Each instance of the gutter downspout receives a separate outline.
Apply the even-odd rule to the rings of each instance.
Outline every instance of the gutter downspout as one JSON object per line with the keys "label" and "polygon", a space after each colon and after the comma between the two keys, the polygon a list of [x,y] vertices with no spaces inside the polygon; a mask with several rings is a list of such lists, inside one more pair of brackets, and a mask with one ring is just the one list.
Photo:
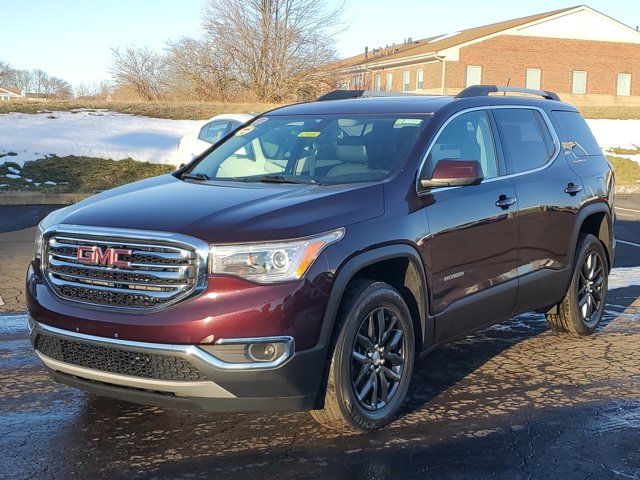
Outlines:
{"label": "gutter downspout", "polygon": [[443,56],[436,56],[435,58],[438,60],[442,62],[441,79],[441,95],[445,95],[446,93],[445,81],[446,77],[446,58]]}

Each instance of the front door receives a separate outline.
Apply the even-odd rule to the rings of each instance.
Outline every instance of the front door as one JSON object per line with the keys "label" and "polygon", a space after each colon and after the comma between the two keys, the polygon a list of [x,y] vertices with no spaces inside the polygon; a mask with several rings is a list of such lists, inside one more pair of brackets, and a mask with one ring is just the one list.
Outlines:
{"label": "front door", "polygon": [[456,336],[511,315],[517,292],[517,249],[516,192],[510,179],[501,177],[489,114],[484,108],[461,113],[449,120],[430,149],[424,169],[431,169],[441,159],[477,160],[483,168],[484,180],[479,185],[448,188],[437,188],[425,193],[428,205],[425,209],[430,233],[423,246],[427,265],[427,273],[431,296],[431,313],[435,315],[435,341],[439,342]]}

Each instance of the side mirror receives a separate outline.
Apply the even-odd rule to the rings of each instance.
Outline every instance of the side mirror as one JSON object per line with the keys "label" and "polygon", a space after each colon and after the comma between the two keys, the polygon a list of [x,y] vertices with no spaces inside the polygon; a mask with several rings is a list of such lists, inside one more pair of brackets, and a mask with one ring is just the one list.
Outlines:
{"label": "side mirror", "polygon": [[477,161],[469,160],[444,159],[437,162],[429,179],[420,179],[421,186],[425,188],[446,187],[476,185],[480,184],[484,178],[481,165]]}

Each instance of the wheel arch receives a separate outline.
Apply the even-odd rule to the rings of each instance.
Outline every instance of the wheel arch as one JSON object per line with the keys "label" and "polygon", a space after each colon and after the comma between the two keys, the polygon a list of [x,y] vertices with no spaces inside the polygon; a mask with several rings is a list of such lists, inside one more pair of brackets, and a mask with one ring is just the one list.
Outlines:
{"label": "wheel arch", "polygon": [[592,234],[600,240],[604,247],[609,267],[611,270],[614,258],[613,231],[613,224],[610,209],[607,204],[600,203],[589,205],[580,210],[578,218],[574,227],[569,258],[569,265],[573,265],[578,246],[578,239],[583,234]]}
{"label": "wheel arch", "polygon": [[424,268],[421,257],[415,248],[406,244],[394,244],[368,250],[349,259],[338,268],[325,312],[320,339],[321,345],[329,345],[334,335],[335,320],[346,289],[350,282],[356,278],[365,278],[387,282],[398,290],[405,300],[412,315],[412,320],[416,329],[416,338],[419,342],[417,347],[421,348],[430,343],[433,337],[433,323],[428,314],[428,287]]}

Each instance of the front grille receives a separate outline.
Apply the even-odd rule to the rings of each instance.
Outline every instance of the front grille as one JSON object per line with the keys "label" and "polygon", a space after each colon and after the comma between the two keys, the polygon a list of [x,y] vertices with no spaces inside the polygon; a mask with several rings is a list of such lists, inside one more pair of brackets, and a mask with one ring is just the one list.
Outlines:
{"label": "front grille", "polygon": [[[66,300],[113,308],[140,310],[163,307],[174,303],[188,296],[198,285],[201,262],[196,247],[185,243],[168,240],[144,240],[128,238],[119,234],[72,233],[59,231],[47,235],[44,250],[46,278],[57,295]],[[126,262],[128,266],[114,266],[107,261],[102,264],[89,264],[78,261],[78,251],[80,247],[97,247],[101,253],[111,249],[121,249],[131,253],[119,254],[118,261]]]}
{"label": "front grille", "polygon": [[167,381],[203,381],[207,379],[206,375],[185,359],[173,356],[158,354],[143,353],[116,348],[83,343],[44,334],[38,334],[34,342],[36,350],[49,357],[62,362],[82,367],[123,375]]}

